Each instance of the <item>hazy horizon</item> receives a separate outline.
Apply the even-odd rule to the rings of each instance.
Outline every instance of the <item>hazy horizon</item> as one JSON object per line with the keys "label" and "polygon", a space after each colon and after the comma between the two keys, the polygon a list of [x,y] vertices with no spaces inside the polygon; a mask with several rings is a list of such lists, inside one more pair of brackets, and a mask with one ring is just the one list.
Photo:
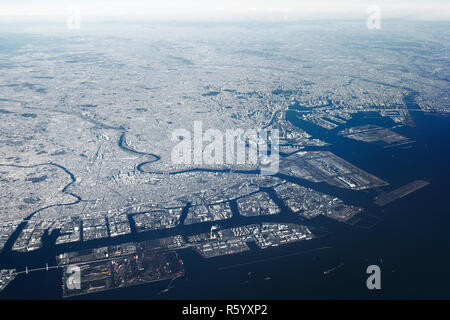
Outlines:
{"label": "hazy horizon", "polygon": [[361,1],[351,0],[340,1],[320,0],[313,1],[309,0],[298,1],[290,0],[272,0],[266,1],[244,0],[217,1],[197,0],[180,0],[166,1],[160,0],[142,1],[138,0],[120,1],[95,0],[91,1],[81,0],[76,1],[62,0],[44,0],[39,2],[28,0],[4,0],[0,5],[0,20],[7,21],[15,20],[26,21],[55,21],[66,18],[70,11],[74,8],[79,11],[83,20],[88,21],[120,20],[175,21],[289,21],[321,19],[326,20],[353,19],[366,19],[369,14],[368,8],[372,6],[379,7],[382,19],[425,20],[450,20],[450,2],[441,0],[423,1],[412,1],[402,0],[391,1],[385,0],[365,0]]}

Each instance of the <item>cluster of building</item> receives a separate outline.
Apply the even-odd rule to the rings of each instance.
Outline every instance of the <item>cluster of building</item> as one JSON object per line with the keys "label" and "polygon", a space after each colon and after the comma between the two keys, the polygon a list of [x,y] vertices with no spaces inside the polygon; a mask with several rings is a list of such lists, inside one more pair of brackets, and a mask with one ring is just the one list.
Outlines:
{"label": "cluster of building", "polygon": [[250,250],[247,242],[254,242],[262,249],[273,247],[283,244],[305,240],[311,240],[314,236],[308,227],[295,224],[267,223],[262,223],[215,231],[208,233],[192,236],[188,238],[188,243],[193,246],[196,251],[206,258],[214,257],[224,255],[239,253]]}
{"label": "cluster of building", "polygon": [[9,238],[17,228],[21,221],[15,220],[11,221],[6,221],[2,223],[0,223],[0,254],[3,249],[5,245]]}
{"label": "cluster of building", "polygon": [[223,202],[219,203],[205,205],[198,205],[190,207],[184,224],[190,224],[222,220],[228,219],[232,217],[232,212],[230,207],[229,202]]}
{"label": "cluster of building", "polygon": [[245,240],[241,238],[231,238],[229,239],[210,241],[196,246],[196,249],[203,257],[208,258],[225,255],[239,253],[244,252],[250,250]]}
{"label": "cluster of building", "polygon": [[64,244],[81,241],[81,219],[78,217],[63,217],[55,221],[51,229],[60,229],[60,235],[56,240],[56,244]]}
{"label": "cluster of building", "polygon": [[[346,205],[339,199],[296,184],[269,177],[263,178],[251,177],[247,183],[236,184],[234,191],[230,188],[225,190],[222,194],[204,198],[194,198],[193,203],[189,208],[184,223],[188,225],[192,224],[230,219],[233,214],[229,201],[209,203],[205,201],[223,200],[229,196],[236,199],[237,208],[240,214],[244,217],[279,214],[281,210],[266,192],[260,191],[259,184],[263,187],[272,187],[285,206],[295,213],[307,218],[312,218],[319,215],[327,216],[340,221],[347,221],[362,209]],[[55,221],[39,220],[30,220],[20,234],[12,250],[23,251],[32,251],[41,247],[43,232],[59,229],[59,234],[56,240],[57,245],[119,236],[131,233],[130,218],[134,221],[137,232],[172,228],[179,225],[183,209],[181,206],[177,208],[164,208],[128,214],[124,213],[110,213],[85,214],[75,217],[63,217]],[[238,239],[230,239],[227,248],[236,251],[246,250],[246,243],[240,243]],[[294,174],[309,172],[299,167],[289,167],[290,173]],[[328,160],[318,157],[310,161],[323,162]],[[12,231],[14,226],[10,224],[4,226],[6,233],[8,228]],[[282,169],[286,171],[286,164]]]}
{"label": "cluster of building", "polygon": [[13,245],[12,250],[24,252],[28,251],[32,251],[38,249],[42,246],[42,239],[44,232],[52,226],[53,222],[46,221],[42,221],[30,220],[20,234],[19,236]]}
{"label": "cluster of building", "polygon": [[138,232],[160,229],[166,229],[175,227],[179,224],[181,215],[183,208],[172,208],[166,209],[154,210],[147,212],[133,214],[132,217]]}
{"label": "cluster of building", "polygon": [[293,212],[309,219],[313,218],[319,215],[323,215],[340,221],[346,221],[361,211],[363,209],[356,207],[344,204],[342,200],[323,193],[288,182],[275,187],[274,189],[277,195],[283,202],[283,204]]}
{"label": "cluster of building", "polygon": [[14,269],[1,269],[0,272],[0,292],[6,288],[10,282],[14,280],[16,276],[16,270]]}
{"label": "cluster of building", "polygon": [[97,239],[109,237],[109,233],[107,223],[108,222],[104,216],[99,216],[101,217],[83,218],[82,223],[82,227],[83,241],[87,241]]}
{"label": "cluster of building", "polygon": [[118,214],[116,215],[108,215],[107,218],[109,229],[109,233],[110,237],[114,237],[131,233],[131,230],[127,215],[123,214]]}
{"label": "cluster of building", "polygon": [[237,204],[240,215],[245,216],[271,215],[280,213],[280,209],[270,197],[266,192],[261,191],[238,199]]}
{"label": "cluster of building", "polygon": [[306,132],[298,127],[295,126],[290,122],[285,119],[285,111],[282,111],[279,118],[274,119],[274,124],[269,128],[278,130],[279,138],[279,142],[280,146],[292,145],[299,146],[325,146],[328,144],[318,139],[314,139],[311,135]]}
{"label": "cluster of building", "polygon": [[272,247],[288,243],[304,240],[310,240],[314,237],[310,229],[303,225],[287,224],[268,223],[264,223],[260,225],[260,229],[258,233],[254,234],[255,240],[258,246],[262,249],[269,247]]}
{"label": "cluster of building", "polygon": [[308,120],[317,125],[328,130],[330,130],[338,127],[338,124],[335,123],[326,119],[327,118],[329,119],[329,117],[325,117],[326,116],[321,117],[314,115],[310,115],[308,116],[303,116],[304,121],[305,120]]}

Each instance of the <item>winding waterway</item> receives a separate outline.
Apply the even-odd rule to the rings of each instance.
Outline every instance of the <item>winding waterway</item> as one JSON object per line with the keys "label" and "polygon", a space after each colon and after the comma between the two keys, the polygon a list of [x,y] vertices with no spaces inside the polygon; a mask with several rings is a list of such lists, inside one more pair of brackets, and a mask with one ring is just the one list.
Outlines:
{"label": "winding waterway", "polygon": [[[381,208],[371,202],[377,190],[358,192],[337,188],[324,183],[319,183],[278,175],[279,177],[340,198],[346,203],[363,207],[365,211],[360,216],[362,222],[352,226],[321,217],[310,220],[291,214],[270,188],[265,190],[282,209],[281,215],[254,217],[240,217],[233,200],[232,205],[233,217],[225,221],[191,225],[180,225],[171,229],[136,233],[134,229],[132,234],[108,239],[102,239],[67,245],[55,245],[56,233],[45,235],[43,248],[30,253],[22,253],[7,251],[1,255],[0,266],[21,269],[56,264],[55,255],[66,251],[83,249],[125,242],[159,238],[179,234],[184,236],[208,231],[213,224],[219,224],[223,228],[262,222],[290,222],[306,224],[323,237],[312,240],[264,250],[253,248],[250,252],[210,259],[204,259],[190,249],[180,250],[179,255],[185,261],[186,277],[173,281],[174,288],[162,295],[157,295],[168,283],[150,284],[93,294],[88,298],[166,298],[219,298],[438,298],[447,296],[449,281],[445,272],[450,260],[448,249],[450,218],[446,196],[450,187],[450,147],[450,118],[439,115],[427,115],[420,112],[412,112],[415,127],[401,127],[394,130],[416,141],[412,148],[406,149],[397,148],[387,149],[381,146],[356,141],[337,135],[335,130],[326,130],[298,119],[295,112],[290,112],[287,119],[314,136],[332,144],[324,148],[364,170],[390,183],[385,189],[389,191],[417,179],[426,179],[431,185]],[[19,275],[0,296],[2,298],[61,298],[61,269]],[[346,127],[367,124],[374,124],[386,127],[395,126],[393,122],[374,113],[361,113],[347,123]],[[370,291],[365,287],[366,267],[371,264],[379,264],[382,271],[382,290],[377,292]],[[130,152],[135,152],[124,143],[125,135],[124,131],[119,138],[118,146]],[[138,164],[160,159],[155,154],[136,153],[151,158]],[[187,213],[188,203],[183,212],[183,220]],[[323,273],[328,270],[335,270],[327,274]],[[270,275],[271,281],[264,281]]]}

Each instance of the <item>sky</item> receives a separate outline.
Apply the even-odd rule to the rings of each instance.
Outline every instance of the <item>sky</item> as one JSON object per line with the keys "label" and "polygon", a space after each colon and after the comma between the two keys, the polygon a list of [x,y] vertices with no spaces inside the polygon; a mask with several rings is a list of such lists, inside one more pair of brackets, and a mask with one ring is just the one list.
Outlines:
{"label": "sky", "polygon": [[0,0],[0,20],[18,19],[25,20],[41,20],[64,19],[73,12],[80,12],[81,18],[87,20],[140,20],[159,21],[163,20],[200,21],[230,21],[234,20],[249,21],[263,21],[315,19],[357,19],[366,17],[370,14],[366,10],[371,6],[379,6],[381,17],[390,19],[429,20],[450,20],[450,0],[315,0],[121,0]]}

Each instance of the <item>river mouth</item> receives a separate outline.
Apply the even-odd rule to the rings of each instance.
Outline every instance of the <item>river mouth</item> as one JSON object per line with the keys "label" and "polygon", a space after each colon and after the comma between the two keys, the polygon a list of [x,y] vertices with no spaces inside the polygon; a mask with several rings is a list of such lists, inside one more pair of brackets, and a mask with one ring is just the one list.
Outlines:
{"label": "river mouth", "polygon": [[[239,292],[238,297],[244,298],[252,295],[257,298],[422,298],[421,294],[415,290],[418,284],[411,284],[408,279],[415,277],[421,286],[433,288],[430,298],[445,297],[448,283],[440,266],[450,263],[450,257],[446,244],[450,243],[450,236],[446,229],[450,222],[444,191],[450,189],[449,150],[442,147],[450,145],[450,118],[414,112],[415,127],[400,127],[395,131],[416,141],[411,149],[385,149],[376,145],[355,141],[298,120],[294,114],[289,114],[289,120],[314,136],[332,144],[325,148],[360,168],[377,176],[390,183],[386,190],[392,190],[416,179],[425,179],[432,183],[427,187],[384,207],[375,206],[372,201],[377,191],[352,192],[322,183],[315,183],[293,178],[281,177],[318,191],[340,197],[345,203],[362,206],[365,210],[361,215],[361,222],[352,226],[321,217],[311,220],[302,219],[298,216],[283,212],[279,215],[247,218],[235,214],[232,219],[219,222],[222,228],[265,222],[285,222],[306,224],[321,231],[323,236],[306,243],[293,244],[268,250],[253,250],[249,253],[220,257],[206,260],[190,249],[182,249],[179,253],[186,265],[186,278],[175,280],[175,288],[162,296],[157,294],[163,284],[149,284],[90,295],[83,298],[149,298],[148,291],[154,292],[150,298],[161,299],[197,298],[207,293],[211,298],[226,299]],[[29,253],[6,252],[1,259],[2,267],[21,269],[56,263],[55,256],[63,252],[133,241],[134,242],[180,234],[186,235],[207,232],[214,223],[181,225],[172,229],[152,231],[70,245],[55,246],[57,233],[45,235],[43,248]],[[61,269],[26,275],[19,275],[0,296],[6,298],[61,298]],[[364,267],[371,263],[379,263],[385,272],[389,285],[384,291],[382,296],[373,296],[360,285],[365,277]],[[392,127],[392,123],[371,113],[367,114],[361,113],[350,120],[346,126],[369,124]],[[30,287],[45,287],[46,297],[24,288]],[[268,290],[267,283],[260,280],[270,274],[275,291]],[[339,288],[339,283],[353,283],[344,293]],[[217,281],[213,284],[204,280],[204,274]],[[301,283],[304,290],[299,291],[295,283]],[[250,270],[253,276],[250,280],[245,276]],[[223,279],[234,279],[225,286]],[[423,269],[433,271],[423,276]],[[322,273],[328,270],[335,270],[326,275]],[[195,284],[195,292],[189,289]],[[27,293],[27,297],[23,296],[24,289]],[[419,250],[421,258],[416,257]]]}

